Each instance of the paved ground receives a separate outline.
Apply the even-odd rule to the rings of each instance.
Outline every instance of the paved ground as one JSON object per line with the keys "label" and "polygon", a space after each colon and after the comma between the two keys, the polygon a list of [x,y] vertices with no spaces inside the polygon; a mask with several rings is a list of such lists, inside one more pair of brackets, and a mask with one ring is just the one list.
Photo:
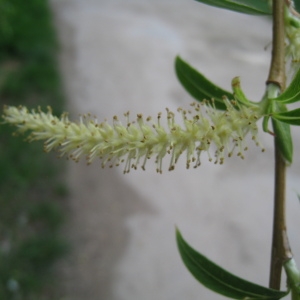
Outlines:
{"label": "paved ground", "polygon": [[[268,279],[272,207],[272,175],[273,166],[272,139],[264,134],[261,139],[267,150],[263,155],[255,146],[248,152],[245,161],[234,158],[227,160],[223,166],[217,166],[204,160],[200,169],[185,171],[183,159],[173,172],[166,171],[161,175],[156,174],[154,164],[148,163],[146,172],[139,170],[123,176],[121,168],[101,169],[98,161],[88,168],[84,162],[77,164],[70,163],[68,180],[71,188],[71,196],[68,204],[70,215],[66,230],[66,236],[74,247],[72,254],[62,267],[62,299],[69,300],[169,300],[222,299],[198,284],[184,268],[175,245],[174,230],[175,223],[193,246],[236,274],[266,286]],[[226,89],[230,89],[230,80],[240,74],[247,95],[254,100],[261,98],[268,71],[270,49],[264,49],[270,42],[271,27],[268,20],[232,13],[211,8],[190,0],[127,0],[52,0],[62,45],[61,60],[71,114],[75,119],[79,113],[93,112],[100,120],[131,111],[133,116],[137,113],[154,116],[167,107],[175,110],[179,106],[187,107],[192,99],[183,91],[174,74],[173,61],[178,54]],[[296,256],[300,262],[300,243],[297,231],[300,227],[300,207],[294,192],[299,186],[299,159],[295,159],[295,164],[289,172],[288,192],[289,196],[290,237]]]}

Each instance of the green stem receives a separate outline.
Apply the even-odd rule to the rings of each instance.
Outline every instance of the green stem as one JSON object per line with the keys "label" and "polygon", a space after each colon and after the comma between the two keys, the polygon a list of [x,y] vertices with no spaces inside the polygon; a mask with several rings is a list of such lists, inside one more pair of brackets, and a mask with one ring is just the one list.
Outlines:
{"label": "green stem", "polygon": [[[275,177],[274,204],[273,235],[271,257],[270,276],[269,287],[275,289],[280,289],[281,275],[283,264],[284,262],[292,257],[288,241],[286,229],[286,215],[285,211],[286,203],[285,196],[286,174],[286,164],[281,154],[276,137],[275,138]],[[269,76],[267,82],[269,90],[274,90],[274,84],[278,89],[279,91],[283,91],[285,87],[285,46],[284,42],[285,38],[284,27],[284,11],[285,5],[284,0],[273,0],[273,37],[272,56]]]}

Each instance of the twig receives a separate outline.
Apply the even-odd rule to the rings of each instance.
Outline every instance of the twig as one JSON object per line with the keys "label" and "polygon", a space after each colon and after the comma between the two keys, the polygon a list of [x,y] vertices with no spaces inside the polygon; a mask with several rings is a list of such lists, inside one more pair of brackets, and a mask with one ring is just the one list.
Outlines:
{"label": "twig", "polygon": [[[281,154],[277,141],[275,136],[275,174],[274,207],[273,232],[272,249],[271,257],[270,276],[269,287],[275,289],[280,289],[281,275],[283,263],[292,257],[286,230],[286,214],[285,210],[286,204],[285,194],[286,176],[286,164]],[[267,82],[267,84],[276,84],[280,90],[283,91],[285,87],[285,51],[284,14],[285,4],[284,0],[273,0],[273,38],[272,57],[269,75]]]}

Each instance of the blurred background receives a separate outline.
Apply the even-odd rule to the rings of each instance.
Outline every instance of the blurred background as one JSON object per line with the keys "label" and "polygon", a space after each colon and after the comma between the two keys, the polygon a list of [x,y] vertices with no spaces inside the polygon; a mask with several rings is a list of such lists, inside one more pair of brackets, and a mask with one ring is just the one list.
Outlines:
{"label": "blurred background", "polygon": [[[65,161],[58,161],[54,155],[47,156],[41,151],[42,143],[24,143],[24,136],[18,138],[12,137],[14,129],[9,126],[1,124],[0,129],[0,277],[0,299],[6,300],[31,299],[58,299],[55,276],[55,263],[68,252],[69,247],[65,237],[61,237],[61,230],[65,214],[63,206],[67,191],[64,177],[66,166]],[[52,21],[52,14],[47,1],[41,0],[24,1],[20,0],[0,0],[0,97],[1,105],[27,105],[32,108],[39,106],[44,107],[51,105],[56,113],[61,113],[66,105],[58,66],[57,55],[59,49]]]}
{"label": "blurred background", "polygon": [[[22,137],[12,139],[9,126],[1,126],[1,177],[0,280],[3,299],[88,299],[124,300],[181,299],[223,299],[198,284],[185,268],[179,256],[175,241],[175,226],[179,227],[187,241],[195,248],[220,265],[239,276],[263,285],[268,284],[272,219],[273,171],[273,152],[272,137],[262,133],[260,139],[267,151],[263,153],[250,142],[245,160],[233,157],[220,166],[209,163],[203,155],[201,168],[186,170],[184,159],[180,160],[174,171],[167,172],[168,158],[164,162],[165,170],[162,175],[156,174],[154,162],[147,162],[146,171],[138,170],[123,176],[123,167],[102,169],[99,160],[87,167],[84,160],[77,164],[43,154],[41,144],[25,144]],[[183,89],[175,76],[174,67],[175,56],[179,55],[217,84],[229,90],[232,77],[240,76],[245,93],[251,100],[260,100],[264,91],[270,59],[271,23],[268,18],[247,16],[206,6],[191,0],[117,0],[111,1],[95,0],[37,0],[28,2],[0,0],[1,14],[1,63],[0,84],[1,102],[14,105],[25,104],[31,107],[51,105],[58,114],[63,110],[69,111],[71,119],[76,120],[79,114],[90,112],[98,117],[99,121],[121,115],[129,110],[133,119],[137,112],[155,117],[167,107],[175,111],[179,106],[187,108],[193,100]],[[295,162],[288,172],[288,226],[291,243],[296,259],[300,260],[300,243],[299,239],[300,211],[297,195],[299,178],[299,158],[295,155]],[[295,135],[295,154],[299,146],[299,138]]]}

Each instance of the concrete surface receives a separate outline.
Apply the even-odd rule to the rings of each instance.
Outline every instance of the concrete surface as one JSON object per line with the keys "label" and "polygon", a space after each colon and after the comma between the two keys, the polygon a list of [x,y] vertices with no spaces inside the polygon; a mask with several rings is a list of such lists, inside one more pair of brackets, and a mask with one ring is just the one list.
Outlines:
{"label": "concrete surface", "polygon": [[[256,146],[251,146],[244,161],[237,158],[226,159],[224,166],[215,165],[203,159],[201,168],[186,171],[183,158],[172,173],[167,171],[168,159],[165,160],[166,171],[161,175],[156,174],[154,164],[148,163],[146,172],[138,170],[123,176],[122,167],[102,170],[98,161],[87,167],[83,161],[78,164],[70,162],[68,177],[71,193],[68,205],[70,214],[65,233],[73,248],[72,254],[62,265],[62,299],[79,300],[168,300],[223,299],[197,283],[183,266],[175,244],[175,224],[179,227],[187,241],[194,247],[224,267],[240,276],[263,285],[267,286],[271,235],[273,167],[272,138],[262,133],[261,140],[267,150],[263,155]],[[155,116],[166,107],[175,110],[178,106],[187,107],[192,99],[181,87],[175,76],[173,64],[175,56],[179,54],[209,78],[229,91],[232,77],[239,75],[246,93],[251,99],[258,100],[263,95],[270,57],[271,26],[269,20],[220,10],[203,5],[191,0],[109,0],[51,0],[61,41],[61,64],[72,117],[77,118],[79,113],[93,112],[101,120],[130,111],[133,117],[136,113]],[[300,207],[295,192],[299,187],[299,158],[295,157],[295,163],[289,171],[288,188],[288,213],[291,244],[300,265]],[[295,154],[299,151],[299,138],[297,138]]]}

